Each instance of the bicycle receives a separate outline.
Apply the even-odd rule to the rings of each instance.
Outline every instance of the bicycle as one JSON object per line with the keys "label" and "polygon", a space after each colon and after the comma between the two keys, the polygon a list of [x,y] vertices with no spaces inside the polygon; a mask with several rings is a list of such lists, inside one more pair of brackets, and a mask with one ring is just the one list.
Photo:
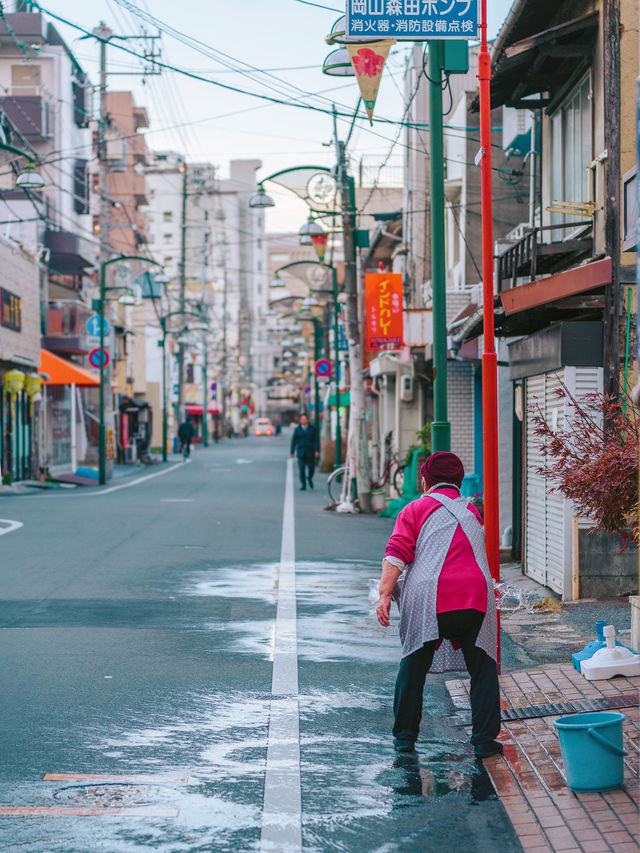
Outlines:
{"label": "bicycle", "polygon": [[[395,453],[391,453],[386,459],[381,478],[379,481],[372,481],[371,484],[372,489],[383,488],[388,482],[392,483],[393,487],[398,495],[402,497],[403,491],[403,484],[405,463],[399,459]],[[329,476],[327,482],[329,495],[333,504],[339,503],[342,497],[346,466],[342,465],[334,469]]]}

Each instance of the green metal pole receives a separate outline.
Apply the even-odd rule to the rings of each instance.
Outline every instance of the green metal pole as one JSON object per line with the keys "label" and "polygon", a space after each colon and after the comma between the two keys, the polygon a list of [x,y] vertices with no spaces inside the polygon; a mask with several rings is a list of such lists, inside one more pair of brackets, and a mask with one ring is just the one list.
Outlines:
{"label": "green metal pole", "polygon": [[208,425],[208,390],[207,386],[208,382],[207,378],[208,372],[208,351],[206,337],[204,339],[204,363],[203,370],[204,392],[203,419],[203,446],[207,448],[209,444]]}
{"label": "green metal pole", "polygon": [[106,443],[105,420],[105,376],[104,353],[104,312],[106,277],[106,265],[103,261],[100,266],[99,318],[100,354],[100,377],[99,400],[99,482],[103,486],[106,482]]}
{"label": "green metal pole", "polygon": [[332,282],[334,317],[334,331],[335,363],[334,367],[335,375],[336,428],[335,449],[335,467],[339,467],[342,463],[342,443],[340,417],[340,394],[339,357],[340,353],[339,344],[339,311],[337,277],[337,271],[335,267],[332,267]]}
{"label": "green metal pole", "polygon": [[442,84],[443,56],[443,41],[433,40],[429,42],[429,74],[430,80],[429,99],[430,121],[430,161],[431,225],[433,321],[434,420],[432,424],[432,451],[449,451],[451,440],[447,401],[447,335],[446,312],[445,214]]}
{"label": "green metal pole", "polygon": [[163,445],[162,450],[162,454],[163,462],[167,462],[167,430],[168,426],[167,421],[167,400],[166,377],[166,340],[167,336],[166,329],[166,322],[164,319],[161,321],[162,329],[162,408],[163,412],[162,417],[162,441]]}
{"label": "green metal pole", "polygon": [[[317,441],[320,442],[320,416],[319,393],[319,382],[317,374],[314,369],[314,419]],[[318,318],[314,317],[312,319],[314,331],[314,362],[317,362],[320,357],[320,343],[319,339],[320,331],[320,322]]]}

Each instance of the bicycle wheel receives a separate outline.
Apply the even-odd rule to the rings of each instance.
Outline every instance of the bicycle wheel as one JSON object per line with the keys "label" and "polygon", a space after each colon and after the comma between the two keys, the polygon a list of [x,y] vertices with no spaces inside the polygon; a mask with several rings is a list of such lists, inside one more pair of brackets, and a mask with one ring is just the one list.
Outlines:
{"label": "bicycle wheel", "polygon": [[393,473],[392,483],[395,490],[399,496],[403,496],[404,465],[401,467],[397,467]]}
{"label": "bicycle wheel", "polygon": [[333,471],[329,476],[327,484],[329,493],[332,503],[337,503],[341,500],[345,473],[345,466],[340,466]]}

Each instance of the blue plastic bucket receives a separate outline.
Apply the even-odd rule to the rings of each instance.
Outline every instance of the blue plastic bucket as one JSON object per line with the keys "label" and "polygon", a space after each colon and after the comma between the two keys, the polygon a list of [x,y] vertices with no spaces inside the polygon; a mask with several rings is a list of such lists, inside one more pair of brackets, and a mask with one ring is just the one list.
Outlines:
{"label": "blue plastic bucket", "polygon": [[570,715],[553,720],[558,733],[567,783],[572,790],[582,792],[607,791],[620,787],[623,783],[624,767],[623,758],[628,752],[623,746],[622,724],[626,715],[616,712],[598,712]]}

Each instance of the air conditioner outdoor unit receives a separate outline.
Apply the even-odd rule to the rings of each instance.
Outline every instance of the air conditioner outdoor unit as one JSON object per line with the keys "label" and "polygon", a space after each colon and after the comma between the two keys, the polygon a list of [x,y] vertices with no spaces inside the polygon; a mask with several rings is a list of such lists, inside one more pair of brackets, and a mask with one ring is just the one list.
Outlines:
{"label": "air conditioner outdoor unit", "polygon": [[405,375],[401,378],[400,399],[404,402],[412,402],[414,397],[414,380],[412,376]]}

